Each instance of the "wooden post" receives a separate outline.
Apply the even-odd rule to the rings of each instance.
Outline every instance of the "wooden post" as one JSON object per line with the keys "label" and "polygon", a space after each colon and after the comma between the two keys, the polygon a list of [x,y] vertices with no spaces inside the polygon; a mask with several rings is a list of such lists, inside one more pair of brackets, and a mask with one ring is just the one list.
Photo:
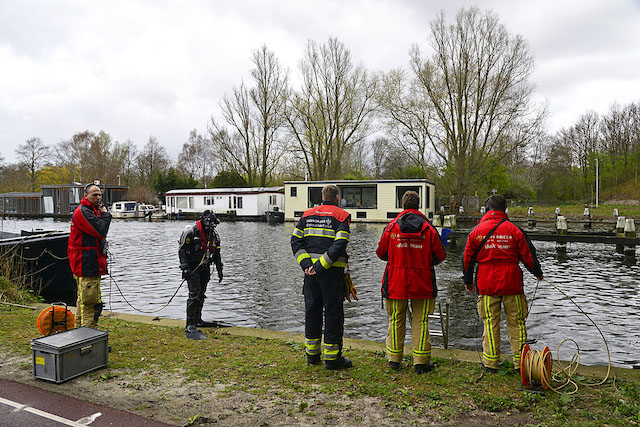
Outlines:
{"label": "wooden post", "polygon": [[483,206],[481,207],[480,208],[480,214],[483,215],[486,213],[486,208],[487,207]]}
{"label": "wooden post", "polygon": [[[632,219],[626,219],[625,224],[624,232],[624,236],[628,238],[636,238],[637,236],[634,220]],[[635,257],[635,251],[636,245],[624,245],[624,256]]]}
{"label": "wooden post", "polygon": [[442,223],[441,220],[440,215],[434,215],[432,222],[432,225],[435,227],[442,227]]}
{"label": "wooden post", "polygon": [[[624,234],[626,218],[623,216],[619,216],[617,217],[616,226],[616,235],[619,237],[624,237]],[[616,244],[616,252],[622,254],[624,253],[624,245],[620,244]]]}
{"label": "wooden post", "polygon": [[528,223],[528,227],[533,228],[536,226],[536,221],[534,215],[534,211],[533,207],[529,207],[528,210],[528,218],[529,216]]}
{"label": "wooden post", "polygon": [[[566,218],[561,215],[557,217],[556,224],[556,233],[559,235],[566,235],[568,230]],[[566,242],[556,241],[556,249],[557,253],[562,254],[566,254]]]}

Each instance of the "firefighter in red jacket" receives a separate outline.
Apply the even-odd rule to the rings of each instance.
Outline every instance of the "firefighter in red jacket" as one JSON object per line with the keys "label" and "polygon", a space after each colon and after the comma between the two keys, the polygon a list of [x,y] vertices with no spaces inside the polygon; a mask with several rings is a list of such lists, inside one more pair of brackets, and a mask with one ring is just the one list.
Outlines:
{"label": "firefighter in red jacket", "polygon": [[[498,194],[488,197],[486,204],[487,212],[470,232],[464,252],[463,260],[464,282],[467,290],[471,292],[477,289],[478,297],[477,308],[484,325],[483,342],[483,368],[490,372],[496,372],[500,362],[500,327],[501,307],[504,306],[508,333],[515,367],[519,370],[521,353],[527,337],[525,323],[528,313],[528,308],[523,285],[523,273],[519,265],[520,260],[539,281],[543,278],[543,273],[533,245],[527,235],[518,227],[509,221],[506,212],[506,199]],[[473,278],[476,262],[478,267],[475,277],[475,287]]]}
{"label": "firefighter in red jacket", "polygon": [[305,351],[308,363],[315,365],[321,362],[321,343],[323,331],[323,311],[324,313],[324,360],[326,369],[343,369],[352,367],[352,362],[342,354],[344,320],[343,301],[346,295],[344,273],[347,261],[346,247],[349,241],[350,231],[350,214],[339,207],[338,188],[334,185],[326,185],[322,190],[323,203],[304,212],[294,229],[291,239],[291,248],[300,266],[305,273],[303,291],[305,303]]}
{"label": "firefighter in red jacket", "polygon": [[100,315],[103,307],[100,288],[101,275],[107,274],[106,243],[105,239],[111,222],[111,216],[101,202],[102,198],[101,190],[97,185],[89,184],[84,191],[84,196],[72,216],[68,246],[68,256],[72,272],[77,284],[77,295],[76,326],[96,327]]}
{"label": "firefighter in red jacket", "polygon": [[403,357],[404,341],[406,329],[406,315],[410,299],[411,309],[413,314],[411,319],[413,364],[416,373],[421,374],[432,370],[434,365],[431,361],[431,344],[428,329],[428,315],[433,313],[437,291],[434,266],[444,260],[446,256],[439,234],[419,210],[420,198],[415,191],[406,191],[402,198],[403,211],[385,228],[376,251],[379,258],[387,261],[382,284],[382,294],[386,301],[386,309],[389,316],[389,323],[386,341],[386,351],[390,367],[396,371],[400,369],[400,363]]}

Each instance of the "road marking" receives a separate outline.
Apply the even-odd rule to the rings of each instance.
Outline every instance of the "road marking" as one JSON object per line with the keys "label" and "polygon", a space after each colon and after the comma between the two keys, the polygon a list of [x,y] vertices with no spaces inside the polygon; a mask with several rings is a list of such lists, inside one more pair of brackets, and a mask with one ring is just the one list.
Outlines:
{"label": "road marking", "polygon": [[[24,411],[58,422],[65,425],[76,427],[82,427],[88,424],[81,424],[77,422],[34,408],[0,397],[0,403],[10,406],[15,407],[14,412]],[[90,417],[96,417],[102,415],[98,413]],[[89,422],[90,423],[96,418],[92,418]]]}

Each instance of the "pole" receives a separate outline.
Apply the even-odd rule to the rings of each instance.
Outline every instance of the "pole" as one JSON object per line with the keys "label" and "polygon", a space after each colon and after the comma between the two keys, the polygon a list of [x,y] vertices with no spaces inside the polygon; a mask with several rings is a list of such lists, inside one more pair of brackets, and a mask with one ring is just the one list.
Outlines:
{"label": "pole", "polygon": [[596,158],[596,195],[595,200],[596,204],[596,208],[598,208],[599,198],[599,160],[600,159]]}

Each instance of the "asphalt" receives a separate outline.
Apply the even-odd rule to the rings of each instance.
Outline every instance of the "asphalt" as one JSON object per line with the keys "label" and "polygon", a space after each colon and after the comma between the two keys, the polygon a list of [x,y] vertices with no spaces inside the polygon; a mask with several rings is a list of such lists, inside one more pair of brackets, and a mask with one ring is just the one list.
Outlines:
{"label": "asphalt", "polygon": [[66,425],[75,426],[84,426],[89,425],[93,427],[110,426],[134,426],[163,427],[169,425],[124,411],[92,403],[33,386],[3,379],[0,379],[0,426],[38,426],[42,427]]}

